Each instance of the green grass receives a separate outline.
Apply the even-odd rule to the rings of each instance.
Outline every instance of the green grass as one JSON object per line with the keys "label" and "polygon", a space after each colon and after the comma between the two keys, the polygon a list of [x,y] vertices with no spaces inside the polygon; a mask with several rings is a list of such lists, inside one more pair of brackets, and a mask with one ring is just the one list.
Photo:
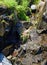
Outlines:
{"label": "green grass", "polygon": [[26,15],[26,14],[28,10],[29,0],[0,0],[0,5],[5,6],[10,9],[11,8],[14,12],[14,8],[17,12],[18,18],[21,20],[29,21],[30,20],[29,16]]}
{"label": "green grass", "polygon": [[14,0],[0,0],[0,5],[3,5],[9,8],[15,7],[17,4],[18,3]]}

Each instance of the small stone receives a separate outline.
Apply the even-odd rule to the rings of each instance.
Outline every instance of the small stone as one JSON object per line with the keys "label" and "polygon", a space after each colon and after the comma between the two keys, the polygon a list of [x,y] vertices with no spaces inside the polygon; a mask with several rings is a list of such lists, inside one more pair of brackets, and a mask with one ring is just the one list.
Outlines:
{"label": "small stone", "polygon": [[22,50],[26,50],[27,44],[24,44],[20,46],[24,49]]}
{"label": "small stone", "polygon": [[15,49],[12,55],[14,57],[16,57],[18,54],[18,50]]}
{"label": "small stone", "polygon": [[43,60],[45,61],[41,62],[41,65],[47,65],[47,60]]}
{"label": "small stone", "polygon": [[[41,46],[37,43],[31,41],[27,42],[27,46],[26,47],[27,53],[29,49],[32,54],[40,54],[38,53],[42,50],[40,50],[41,48]],[[31,52],[31,51],[32,51],[33,52]]]}
{"label": "small stone", "polygon": [[41,37],[39,37],[39,36],[36,29],[32,29],[31,31],[30,29],[30,37],[33,42],[37,43],[41,41]]}
{"label": "small stone", "polygon": [[43,58],[41,54],[37,55],[32,55],[31,59],[32,57],[32,63],[38,63],[42,61],[43,59]]}
{"label": "small stone", "polygon": [[23,25],[27,30],[30,26],[34,25],[30,22],[23,21]]}
{"label": "small stone", "polygon": [[11,59],[12,57],[12,55],[10,55],[6,57],[8,58],[6,59]]}
{"label": "small stone", "polygon": [[25,65],[32,65],[31,57],[29,53],[22,61],[22,64]]}
{"label": "small stone", "polygon": [[0,6],[0,14],[4,13],[5,12],[7,8],[3,6]]}

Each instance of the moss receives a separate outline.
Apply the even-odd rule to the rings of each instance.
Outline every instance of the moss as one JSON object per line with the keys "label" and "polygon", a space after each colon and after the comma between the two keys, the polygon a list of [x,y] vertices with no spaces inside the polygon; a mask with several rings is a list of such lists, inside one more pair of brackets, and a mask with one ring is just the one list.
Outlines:
{"label": "moss", "polygon": [[27,9],[28,11],[29,0],[20,0],[20,2],[20,4],[18,4],[19,1],[15,0],[0,0],[0,5],[5,6],[10,10],[12,10],[14,13],[14,10],[17,11],[18,18],[21,20],[29,21],[30,20],[29,16],[26,15]]}
{"label": "moss", "polygon": [[18,3],[14,1],[16,0],[2,0],[1,2],[0,0],[0,5],[2,5],[2,4],[7,7],[10,8],[15,7],[17,4]]}
{"label": "moss", "polygon": [[25,16],[27,15],[23,12],[25,11],[20,11],[18,14],[18,18],[21,20],[29,21],[30,20],[28,16]]}
{"label": "moss", "polygon": [[32,0],[32,4],[38,4],[40,1],[41,0]]}
{"label": "moss", "polygon": [[27,0],[21,0],[20,6],[19,4],[16,8],[16,9],[18,13],[18,18],[21,20],[29,21],[30,20],[29,16],[26,15],[27,9],[28,9],[29,1]]}

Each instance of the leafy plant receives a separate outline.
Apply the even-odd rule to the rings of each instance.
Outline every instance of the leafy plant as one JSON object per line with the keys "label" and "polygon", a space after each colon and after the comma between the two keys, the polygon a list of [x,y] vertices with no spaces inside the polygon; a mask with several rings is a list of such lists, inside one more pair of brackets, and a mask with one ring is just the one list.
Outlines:
{"label": "leafy plant", "polygon": [[32,0],[32,4],[38,4],[40,0]]}
{"label": "leafy plant", "polygon": [[25,8],[23,9],[27,9],[29,4],[29,0],[22,0],[21,3],[21,5]]}
{"label": "leafy plant", "polygon": [[30,20],[28,16],[23,12],[25,11],[20,11],[18,14],[18,18],[21,20],[29,21]]}
{"label": "leafy plant", "polygon": [[17,6],[16,9],[18,13],[18,17],[20,20],[24,20],[29,21],[29,18],[26,14],[28,8],[29,2],[28,0],[19,0],[22,1],[19,3],[21,4]]}
{"label": "leafy plant", "polygon": [[0,0],[0,5],[6,6],[8,8],[12,9],[14,13],[14,8],[15,10],[16,11],[17,11],[18,18],[21,20],[29,20],[29,18],[26,14],[27,10],[28,10],[29,0]]}
{"label": "leafy plant", "polygon": [[29,35],[24,36],[26,35],[21,35],[21,39],[24,44],[28,39],[29,37]]}

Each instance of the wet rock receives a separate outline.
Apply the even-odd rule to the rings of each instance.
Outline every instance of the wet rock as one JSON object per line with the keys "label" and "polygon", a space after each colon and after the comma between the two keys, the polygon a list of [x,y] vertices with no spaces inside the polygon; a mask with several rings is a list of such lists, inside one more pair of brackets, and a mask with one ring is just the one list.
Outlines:
{"label": "wet rock", "polygon": [[41,36],[39,36],[36,29],[32,29],[31,31],[30,29],[30,37],[33,42],[37,43],[41,41]]}
{"label": "wet rock", "polygon": [[29,53],[24,59],[23,57],[22,64],[25,65],[32,65],[31,57]]}
{"label": "wet rock", "polygon": [[7,45],[2,49],[2,53],[6,56],[9,56],[7,55],[12,54],[13,50],[14,52],[13,45],[9,45],[8,47]]}
{"label": "wet rock", "polygon": [[47,34],[47,30],[43,30],[40,34],[45,34],[43,33]]}
{"label": "wet rock", "polygon": [[[11,29],[9,29],[9,31],[5,31],[5,34],[3,35],[3,37],[2,37],[3,39],[1,41],[2,44],[1,44],[1,48],[3,49],[1,51],[6,47],[7,47],[7,46],[12,45],[14,47],[10,49],[14,49],[16,45],[18,49],[20,45],[20,42],[19,41],[20,41],[20,35],[22,30],[21,28],[22,28],[20,23],[18,23],[15,25],[14,26],[12,25],[12,27],[10,25]],[[7,54],[9,53],[9,49],[7,50],[6,48],[5,51],[8,51]],[[4,42],[2,43],[2,41]],[[6,52],[5,52],[6,55]],[[6,26],[7,27],[7,26]],[[9,28],[9,27],[8,28]],[[5,29],[6,30],[6,29]],[[7,30],[8,30],[8,29]],[[21,31],[20,30],[21,30]],[[3,33],[4,33],[4,32]],[[2,46],[3,45],[3,46]]]}
{"label": "wet rock", "polygon": [[12,55],[10,55],[6,57],[8,58],[6,59],[10,59],[8,60],[12,59]]}
{"label": "wet rock", "polygon": [[13,57],[16,57],[18,54],[18,50],[14,49],[14,50],[12,54]]}
{"label": "wet rock", "polygon": [[45,59],[46,59],[47,54],[45,52],[40,54],[35,55],[31,54],[29,53],[31,52],[29,52],[25,54],[25,57],[24,55],[19,58],[17,58],[17,59],[14,63],[18,65],[22,65],[20,64],[25,65],[41,65],[44,60]]}
{"label": "wet rock", "polygon": [[22,62],[23,65],[31,65],[29,64],[33,65],[33,63],[40,63],[43,59],[42,55],[41,54],[39,55],[33,55],[28,53],[27,52],[26,57],[23,58],[21,62]]}
{"label": "wet rock", "polygon": [[[6,16],[6,14],[1,15],[0,18],[2,20],[8,21],[6,23],[9,23],[13,21],[13,18],[12,17],[11,18],[9,16]],[[5,22],[4,23],[5,23]]]}
{"label": "wet rock", "polygon": [[[13,49],[15,48],[15,46],[17,46],[17,49],[20,46],[20,42],[19,41],[20,40],[20,34],[21,34],[23,28],[22,23],[18,21],[18,22],[16,22],[16,24],[14,23],[14,20],[15,18],[14,19],[12,13],[14,14],[14,12],[13,13],[11,9],[6,8],[5,6],[0,6],[0,20],[1,22],[0,22],[0,35],[1,37],[0,37],[0,42],[2,43],[0,44],[0,51],[2,51],[4,54],[7,55],[11,53],[11,51],[13,51]],[[8,47],[10,45],[14,46],[11,48]],[[12,15],[12,17],[10,17]],[[15,15],[16,16],[16,15]],[[16,44],[16,45],[15,45]],[[6,48],[7,47],[7,48]],[[5,49],[4,49],[5,48]]]}
{"label": "wet rock", "polygon": [[17,65],[15,62],[13,65]]}
{"label": "wet rock", "polygon": [[1,14],[5,13],[7,8],[4,6],[0,6],[0,14]]}
{"label": "wet rock", "polygon": [[38,24],[39,29],[43,29],[47,30],[47,12],[44,12],[43,15],[42,20],[39,24],[39,26]]}
{"label": "wet rock", "polygon": [[47,30],[47,23],[44,21],[43,20],[40,24],[39,29],[43,29]]}
{"label": "wet rock", "polygon": [[47,59],[47,52],[45,51],[43,51],[42,55],[43,59]]}
{"label": "wet rock", "polygon": [[0,64],[3,65],[12,65],[10,61],[1,53],[0,54]]}
{"label": "wet rock", "polygon": [[44,12],[43,15],[42,20],[43,18],[43,22],[44,20],[47,24],[47,12]]}
{"label": "wet rock", "polygon": [[24,29],[23,25],[20,21],[18,22],[17,22],[15,27],[16,31],[20,34],[22,33]]}
{"label": "wet rock", "polygon": [[24,27],[25,28],[27,29],[34,24],[30,23],[32,22],[22,21],[22,23]]}
{"label": "wet rock", "polygon": [[36,54],[41,54],[42,52],[42,48],[40,47],[38,51],[37,50]]}
{"label": "wet rock", "polygon": [[23,45],[25,49],[26,47],[26,51],[27,50],[33,51],[31,53],[33,52],[34,54],[38,53],[37,54],[42,52],[40,44],[39,44],[41,40],[41,36],[38,36],[37,32],[35,31],[37,30],[31,30],[30,33],[30,40],[27,40],[26,45],[26,46]]}
{"label": "wet rock", "polygon": [[22,46],[21,44],[21,48],[24,50],[26,50],[27,44],[23,44]]}
{"label": "wet rock", "polygon": [[[0,37],[1,35],[3,39],[1,41],[2,45],[1,43],[1,48],[4,49],[7,45],[10,45],[14,43],[14,46],[16,44],[18,46],[20,46],[20,42],[19,42],[20,38],[20,35],[22,31],[23,27],[22,28],[22,23],[21,22],[17,22],[15,25],[13,21],[14,21],[12,17],[12,19],[7,16],[6,15],[6,11],[4,15],[3,13],[0,17],[2,18],[3,22],[1,20],[0,25]],[[19,45],[17,44],[19,43]],[[3,48],[2,47],[3,44]],[[12,14],[12,13],[11,12],[11,14]],[[3,40],[3,43],[2,42]]]}
{"label": "wet rock", "polygon": [[19,51],[18,57],[22,57],[26,54],[26,50],[24,46],[24,49],[22,46]]}
{"label": "wet rock", "polygon": [[47,51],[47,44],[42,44],[42,46],[41,46],[43,51]]}
{"label": "wet rock", "polygon": [[47,51],[47,34],[41,34],[41,36],[42,40],[41,40],[40,44],[43,50]]}
{"label": "wet rock", "polygon": [[4,29],[3,23],[0,22],[0,36],[3,36],[5,32]]}
{"label": "wet rock", "polygon": [[39,44],[42,39],[40,38],[42,37],[37,34],[36,29],[32,29],[31,31],[30,29],[30,34],[29,35],[30,37],[25,44],[22,45],[22,49],[23,47],[28,53],[28,51],[34,54],[40,54],[42,52],[41,45]]}
{"label": "wet rock", "polygon": [[47,30],[43,29],[39,30],[37,30],[37,33],[40,34],[44,34],[45,33],[46,35],[47,31]]}
{"label": "wet rock", "polygon": [[47,60],[43,60],[45,61],[41,62],[41,65],[47,65]]}
{"label": "wet rock", "polygon": [[26,50],[27,53],[35,54],[39,54],[43,52],[42,51],[41,47],[38,43],[34,43],[34,42],[28,40],[25,45],[25,47],[23,43],[22,47],[25,51]]}
{"label": "wet rock", "polygon": [[40,54],[38,55],[32,56],[32,62],[34,63],[38,63],[42,61],[43,59],[42,55]]}
{"label": "wet rock", "polygon": [[22,65],[20,61],[17,61],[17,62],[12,65]]}
{"label": "wet rock", "polygon": [[27,49],[36,50],[40,48],[40,45],[32,42],[28,42],[27,45]]}

